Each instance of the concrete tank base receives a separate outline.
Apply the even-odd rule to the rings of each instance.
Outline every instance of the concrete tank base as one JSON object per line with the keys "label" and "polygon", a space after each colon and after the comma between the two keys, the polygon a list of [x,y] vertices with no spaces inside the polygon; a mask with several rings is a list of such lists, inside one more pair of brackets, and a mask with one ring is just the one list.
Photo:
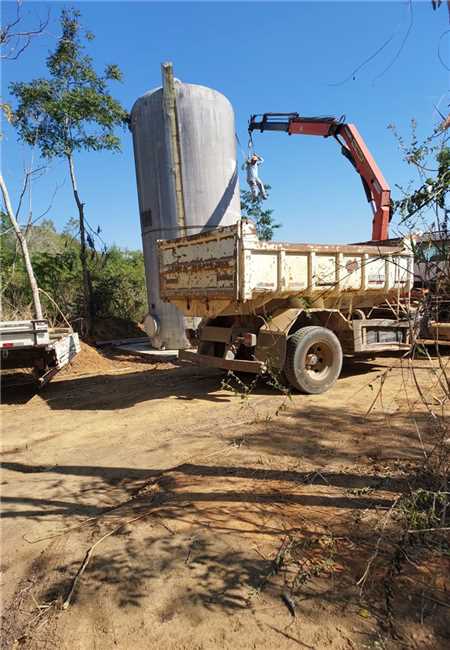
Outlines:
{"label": "concrete tank base", "polygon": [[162,350],[154,348],[147,343],[131,343],[114,346],[119,350],[131,354],[146,357],[151,361],[160,362],[168,362],[178,360],[178,350],[173,349],[169,350],[166,349]]}

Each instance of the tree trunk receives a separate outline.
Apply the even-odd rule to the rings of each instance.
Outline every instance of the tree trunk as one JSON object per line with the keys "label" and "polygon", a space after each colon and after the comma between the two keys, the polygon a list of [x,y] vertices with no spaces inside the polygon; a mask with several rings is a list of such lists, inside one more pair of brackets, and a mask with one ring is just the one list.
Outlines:
{"label": "tree trunk", "polygon": [[34,308],[35,319],[43,319],[42,307],[39,294],[39,290],[34,273],[30,257],[26,239],[22,232],[12,209],[10,198],[5,182],[1,173],[0,174],[0,186],[7,214],[20,244],[32,293]]}
{"label": "tree trunk", "polygon": [[80,237],[80,258],[82,267],[83,283],[84,316],[86,320],[86,333],[90,335],[92,327],[92,309],[89,270],[87,264],[86,239],[84,217],[84,204],[80,199],[78,191],[77,183],[73,161],[72,154],[67,155],[69,165],[70,175],[73,192],[79,215]]}

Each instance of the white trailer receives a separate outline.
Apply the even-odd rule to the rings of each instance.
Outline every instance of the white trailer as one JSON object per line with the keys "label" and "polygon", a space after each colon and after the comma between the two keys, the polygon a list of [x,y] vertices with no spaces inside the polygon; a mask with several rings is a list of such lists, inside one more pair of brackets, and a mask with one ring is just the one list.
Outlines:
{"label": "white trailer", "polygon": [[407,349],[411,322],[396,317],[393,309],[389,318],[384,310],[376,310],[378,305],[407,300],[413,284],[413,255],[407,241],[393,244],[388,242],[346,245],[288,244],[258,241],[254,224],[243,220],[235,225],[196,235],[159,242],[160,286],[161,298],[177,306],[186,316],[203,317],[198,333],[198,351],[180,351],[180,359],[186,362],[231,370],[255,373],[276,372],[284,375],[293,387],[306,393],[322,393],[333,385],[340,374],[344,355],[373,355],[380,351]]}
{"label": "white trailer", "polygon": [[21,368],[31,368],[40,387],[44,386],[54,375],[71,361],[80,350],[79,335],[68,328],[49,328],[47,320],[32,320],[19,321],[0,321],[0,342],[1,364],[2,371]]}

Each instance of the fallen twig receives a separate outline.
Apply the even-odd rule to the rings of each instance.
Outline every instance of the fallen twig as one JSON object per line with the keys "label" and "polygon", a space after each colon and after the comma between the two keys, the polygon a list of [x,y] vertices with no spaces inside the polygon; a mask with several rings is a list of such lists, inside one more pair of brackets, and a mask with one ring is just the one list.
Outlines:
{"label": "fallen twig", "polygon": [[109,537],[125,526],[150,515],[150,511],[145,513],[120,524],[120,525],[107,533],[95,542],[87,551],[82,563],[77,572],[74,578],[69,592],[61,608],[65,610],[69,607],[75,590],[80,579],[87,567],[96,547],[102,542]]}
{"label": "fallen twig", "polygon": [[446,603],[433,597],[428,595],[425,592],[424,594],[423,592],[422,597],[435,603],[443,607],[450,609],[450,603]]}
{"label": "fallen twig", "polygon": [[380,384],[377,392],[365,415],[367,417],[372,411],[375,405],[379,398],[383,409],[383,404],[382,397],[383,387],[387,377],[387,374],[393,370],[394,366],[391,366],[386,370],[381,373],[378,377],[376,377],[375,381],[379,379],[380,380]]}
{"label": "fallen twig", "polygon": [[389,520],[392,513],[396,505],[400,498],[399,495],[394,501],[385,516],[383,524],[381,529],[381,533],[377,540],[375,547],[375,550],[371,557],[370,557],[365,570],[363,574],[356,584],[361,587],[361,591],[362,590],[369,574],[372,565],[379,553],[380,545],[384,537],[384,533]]}
{"label": "fallen twig", "polygon": [[[34,544],[63,536],[70,532],[78,530],[97,521],[108,514],[129,505],[139,497],[139,491],[129,499],[105,510],[100,514],[89,518],[74,526],[59,532],[32,540],[29,539],[23,534],[23,540],[30,544]],[[194,460],[204,460],[218,454],[229,450],[228,446],[224,446],[217,450],[205,455],[198,454],[196,455],[192,455],[173,466],[162,470],[156,475],[155,480],[160,477],[169,472],[174,472],[185,464]],[[170,529],[166,526],[165,526],[168,530]],[[173,534],[173,531],[169,531]]]}
{"label": "fallen twig", "polygon": [[407,530],[408,534],[418,534],[426,532],[427,532],[450,531],[450,527],[432,527],[434,528],[417,529],[413,529]]}
{"label": "fallen twig", "polygon": [[68,528],[59,532],[54,533],[50,535],[30,540],[24,534],[21,538],[29,544],[35,544],[43,541],[47,541],[55,538],[63,536],[69,533],[80,529],[97,521],[104,516],[112,512],[128,505],[136,499],[133,497],[128,500],[117,505],[107,509],[102,513],[93,517],[91,517],[76,525]]}
{"label": "fallen twig", "polygon": [[289,611],[292,617],[296,618],[295,603],[293,599],[292,599],[288,593],[284,592],[281,594],[281,598],[284,603]]}

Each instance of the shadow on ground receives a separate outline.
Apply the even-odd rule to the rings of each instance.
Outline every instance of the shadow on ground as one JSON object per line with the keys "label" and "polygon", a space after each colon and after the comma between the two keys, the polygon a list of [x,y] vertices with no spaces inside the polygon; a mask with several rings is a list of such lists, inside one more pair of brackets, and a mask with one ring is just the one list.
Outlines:
{"label": "shadow on ground", "polygon": [[[190,462],[162,471],[140,461],[139,467],[80,465],[39,466],[13,459],[1,464],[8,478],[37,474],[50,498],[37,495],[33,481],[24,482],[30,492],[10,493],[3,500],[3,519],[58,523],[76,551],[60,561],[49,585],[44,587],[38,602],[47,602],[66,594],[88,547],[108,531],[116,530],[96,551],[75,594],[74,605],[91,608],[105,589],[118,607],[153,607],[162,624],[182,616],[194,624],[207,619],[209,611],[222,610],[229,614],[252,608],[261,593],[280,608],[281,595],[297,573],[303,581],[296,595],[298,616],[320,623],[326,612],[356,620],[362,605],[356,583],[373,554],[379,534],[374,527],[386,515],[395,499],[414,485],[416,463],[422,453],[417,427],[425,445],[431,441],[430,416],[419,412],[365,417],[342,407],[326,409],[309,401],[306,408],[291,408],[282,416],[223,431],[223,451],[208,462]],[[48,398],[51,408],[75,408],[65,393],[76,389],[77,408],[96,409],[122,408],[143,400],[176,395],[179,399],[231,400],[233,395],[217,394],[220,378],[215,374],[181,367],[176,370],[60,381],[49,387]],[[447,596],[428,585],[434,609],[423,603],[424,587],[398,581],[395,586],[396,613],[402,621],[414,622],[421,613],[440,637],[448,636],[448,609],[435,604]],[[383,584],[389,548],[380,544],[374,570],[378,583],[370,584],[370,613],[382,626],[387,614],[379,584]],[[304,544],[292,562],[277,573],[273,570],[277,552],[286,539],[295,539]],[[321,544],[321,540],[335,540],[335,551],[331,557]],[[207,423],[198,424],[217,443],[214,418],[209,432]],[[258,395],[274,394],[270,388],[262,384],[255,389]],[[360,364],[360,372],[379,370],[372,364]],[[83,529],[72,531],[75,523],[87,524]],[[117,406],[115,389],[123,401]],[[406,590],[412,599],[404,604]]]}
{"label": "shadow on ground", "polygon": [[[232,395],[216,395],[221,387],[222,380],[226,379],[226,373],[218,370],[173,364],[170,369],[160,369],[156,363],[152,369],[128,373],[91,375],[76,377],[59,378],[48,385],[39,394],[53,410],[110,410],[125,409],[141,402],[172,397],[182,400],[198,399],[214,402],[228,402]],[[2,381],[2,401],[6,404],[23,404],[30,400],[36,392],[36,387],[29,384],[21,386]],[[353,361],[346,364],[342,371],[341,378],[372,373],[385,367],[372,362]],[[279,392],[261,378],[251,392],[256,395],[273,395]],[[252,381],[252,377],[248,376],[242,380],[248,383]],[[122,356],[117,352],[117,359]],[[124,362],[129,358],[125,356]]]}
{"label": "shadow on ground", "polygon": [[[38,466],[13,459],[2,464],[3,471],[13,474],[12,486],[19,485],[18,476],[36,475],[50,497],[36,495],[32,480],[25,482],[30,492],[10,492],[3,500],[3,519],[57,523],[67,536],[80,535],[75,554],[59,565],[58,574],[42,597],[44,602],[65,593],[87,547],[120,522],[143,516],[140,521],[120,529],[97,551],[83,579],[83,588],[77,592],[80,606],[93,603],[102,589],[108,589],[114,602],[121,607],[146,607],[146,599],[158,594],[158,614],[162,623],[175,616],[206,617],[202,609],[219,609],[231,612],[250,607],[253,593],[262,591],[279,604],[284,582],[293,579],[289,574],[268,575],[277,549],[285,538],[335,536],[341,540],[336,561],[340,567],[336,581],[305,573],[305,580],[311,588],[301,590],[300,614],[313,619],[317,601],[331,603],[333,607],[353,607],[352,616],[359,603],[356,585],[378,539],[368,525],[384,516],[400,493],[409,489],[414,476],[414,463],[422,453],[415,426],[419,427],[425,444],[428,440],[429,416],[415,412],[414,422],[405,412],[387,418],[358,416],[344,408],[327,408],[309,403],[307,408],[290,409],[287,413],[270,421],[258,422],[222,433],[223,451],[209,462],[188,462],[164,471],[143,465],[104,467],[92,464]],[[68,531],[91,516],[100,518],[81,533]],[[208,422],[199,424],[214,443],[217,421],[213,418],[208,431]],[[379,604],[380,618],[385,613]],[[197,433],[187,429],[186,436]]]}
{"label": "shadow on ground", "polygon": [[[165,476],[165,491],[173,471],[190,479],[194,488],[182,497],[185,502],[288,503],[306,506],[320,505],[324,507],[362,509],[380,505],[375,497],[376,490],[400,491],[409,485],[408,471],[423,455],[421,444],[433,436],[433,419],[426,413],[415,413],[413,419],[409,414],[400,413],[384,418],[373,414],[368,417],[350,413],[343,407],[324,410],[321,406],[309,404],[307,410],[290,408],[287,413],[268,421],[259,421],[223,430],[215,439],[216,423],[211,423],[211,432],[203,421],[198,427],[212,440],[221,441],[223,446],[214,457],[215,465],[191,462],[165,470],[142,467],[107,467],[91,465],[55,465],[50,467],[9,460],[1,462],[2,469],[21,474],[34,474],[46,479],[46,492],[65,495],[57,499],[44,498],[33,493],[22,496],[4,495],[2,518],[85,515],[92,516],[108,512],[109,506],[98,506],[113,488],[115,503],[135,497],[147,482]],[[335,495],[293,494],[293,488],[308,484],[323,488],[370,491],[370,498],[344,497]],[[80,477],[83,481],[83,494],[72,500],[66,498],[65,477]],[[195,483],[212,486],[219,481],[239,484],[241,491],[219,489],[196,492]],[[282,485],[275,493],[260,489],[266,485],[273,485],[278,482]],[[170,440],[157,446],[160,453],[171,444]],[[184,433],[189,436],[198,433],[194,426]],[[199,377],[199,384],[215,380]],[[175,503],[179,497],[173,492],[170,499]],[[91,485],[87,487],[85,479],[91,479]],[[246,482],[246,491],[242,491],[242,482]],[[262,386],[261,391],[271,391],[268,387]],[[417,434],[418,428],[421,432],[421,439]],[[404,471],[399,476],[398,467]]]}
{"label": "shadow on ground", "polygon": [[[89,607],[106,592],[119,608],[151,607],[161,623],[169,623],[175,616],[195,625],[208,620],[208,612],[221,611],[228,613],[257,609],[262,603],[283,615],[282,594],[288,592],[295,598],[297,616],[319,625],[326,611],[338,616],[356,618],[362,607],[370,609],[370,619],[388,631],[382,579],[389,572],[390,539],[380,545],[367,590],[370,606],[366,605],[356,584],[372,555],[378,535],[373,526],[389,510],[395,496],[408,489],[411,477],[393,469],[390,477],[334,471],[312,472],[270,470],[240,466],[231,467],[185,464],[168,471],[136,470],[125,489],[128,499],[119,512],[100,508],[81,510],[76,495],[72,505],[56,501],[47,503],[31,498],[23,500],[23,506],[31,504],[39,509],[33,514],[26,512],[16,516],[45,516],[45,508],[55,506],[73,527],[73,513],[86,516],[105,515],[83,531],[74,531],[76,558],[57,564],[50,583],[38,596],[42,603],[66,597],[86,549],[108,531],[115,531],[96,551],[75,594],[73,607]],[[414,623],[419,612],[442,638],[448,633],[448,611],[423,601],[424,586],[409,585],[406,571],[393,584],[391,608],[396,618],[396,626],[403,622]],[[66,474],[90,476],[109,482],[108,468],[79,468],[66,466],[48,470]],[[29,473],[38,468],[18,463],[5,463],[4,468],[10,471]],[[430,581],[426,593],[435,601],[446,597]],[[289,556],[279,556],[285,542],[294,541],[296,546]],[[411,597],[405,607],[401,595],[406,588]],[[127,473],[125,468],[114,468],[115,478]],[[20,501],[6,500],[5,508],[16,505]]]}

